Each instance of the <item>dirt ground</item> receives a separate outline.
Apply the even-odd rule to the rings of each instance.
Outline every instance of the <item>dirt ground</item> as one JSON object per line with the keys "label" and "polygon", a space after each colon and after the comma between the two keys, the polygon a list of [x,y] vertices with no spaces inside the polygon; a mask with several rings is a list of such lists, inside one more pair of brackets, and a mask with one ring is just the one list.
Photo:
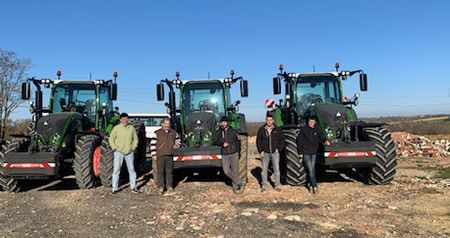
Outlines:
{"label": "dirt ground", "polygon": [[249,181],[243,194],[236,195],[232,193],[230,187],[224,184],[224,177],[216,170],[176,170],[176,195],[167,197],[156,194],[147,183],[149,176],[140,177],[139,183],[143,192],[139,194],[131,194],[126,184],[119,194],[111,195],[109,189],[100,187],[90,190],[78,190],[73,177],[68,177],[60,181],[32,183],[26,188],[28,191],[15,194],[0,192],[0,237],[260,237],[446,237],[450,237],[450,180],[439,175],[439,169],[450,167],[450,160],[434,159],[400,158],[397,175],[393,184],[382,186],[368,186],[355,179],[352,174],[341,174],[329,171],[319,179],[320,194],[312,195],[303,187],[283,186],[281,193],[271,189],[261,194],[258,183],[260,162],[252,157],[249,162],[248,177]]}

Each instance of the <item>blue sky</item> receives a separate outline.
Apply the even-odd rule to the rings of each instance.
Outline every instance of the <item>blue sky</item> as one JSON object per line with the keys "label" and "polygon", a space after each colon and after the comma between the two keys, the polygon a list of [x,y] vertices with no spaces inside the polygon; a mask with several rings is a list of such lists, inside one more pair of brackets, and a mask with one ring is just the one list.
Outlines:
{"label": "blue sky", "polygon": [[[90,73],[96,78],[110,78],[113,71],[119,71],[119,105],[122,111],[135,112],[160,112],[165,110],[162,103],[156,103],[155,84],[165,77],[172,78],[178,69],[184,79],[206,78],[209,71],[212,78],[227,76],[231,68],[250,81],[250,98],[242,99],[241,109],[251,121],[260,120],[264,115],[264,98],[279,98],[272,95],[271,79],[277,72],[278,64],[283,63],[287,71],[310,72],[315,65],[316,71],[332,71],[335,62],[339,61],[343,69],[364,69],[369,79],[369,91],[361,93],[360,106],[356,107],[360,116],[415,115],[419,114],[450,113],[450,1],[355,1],[213,1],[209,0],[163,1],[1,1],[0,30],[0,48],[16,51],[20,57],[32,58],[33,66],[29,72],[30,76],[53,77],[57,69],[62,69],[64,79],[75,79],[88,78]],[[355,77],[345,82],[344,94],[350,96],[358,91],[358,79]],[[14,118],[29,117],[25,105],[14,114]],[[237,84],[233,93],[237,94]]]}

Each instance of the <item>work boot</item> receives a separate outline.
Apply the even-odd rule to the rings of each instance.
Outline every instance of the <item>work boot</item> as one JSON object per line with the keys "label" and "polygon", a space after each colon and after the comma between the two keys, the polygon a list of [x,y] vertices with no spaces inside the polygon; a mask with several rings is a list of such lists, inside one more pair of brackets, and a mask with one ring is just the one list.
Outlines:
{"label": "work boot", "polygon": [[170,196],[175,194],[175,192],[173,188],[171,187],[170,186],[167,190],[166,194],[163,195],[168,196]]}
{"label": "work boot", "polygon": [[314,194],[318,194],[319,193],[318,188],[317,186],[314,186],[313,189]]}
{"label": "work boot", "polygon": [[164,188],[158,188],[158,193],[162,195],[164,194]]}
{"label": "work boot", "polygon": [[241,183],[240,187],[239,185],[238,193],[243,193],[245,185],[242,183]]}
{"label": "work boot", "polygon": [[265,192],[266,190],[266,186],[262,186],[260,190],[261,192]]}
{"label": "work boot", "polygon": [[281,192],[281,187],[279,186],[275,186],[274,190],[278,192]]}
{"label": "work boot", "polygon": [[134,188],[130,191],[134,194],[139,194],[141,191],[136,188]]}

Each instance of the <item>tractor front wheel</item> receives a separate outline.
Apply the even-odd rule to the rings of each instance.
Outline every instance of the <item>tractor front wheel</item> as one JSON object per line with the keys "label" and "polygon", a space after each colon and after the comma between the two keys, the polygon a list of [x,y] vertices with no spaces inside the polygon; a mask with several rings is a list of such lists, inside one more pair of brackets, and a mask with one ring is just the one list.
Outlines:
{"label": "tractor front wheel", "polygon": [[293,186],[297,186],[304,185],[307,180],[307,174],[303,162],[303,158],[298,157],[297,144],[296,139],[300,131],[299,129],[284,129],[283,133],[285,137],[286,145],[284,152],[282,154],[282,158],[284,166],[282,166],[283,170],[282,172],[284,179],[286,183]]}
{"label": "tractor front wheel", "polygon": [[374,128],[367,128],[364,130],[367,135],[369,139],[375,142],[376,156],[376,164],[372,168],[366,169],[361,171],[364,178],[368,184],[379,185],[383,184],[387,184],[392,181],[396,172],[397,163],[396,158],[395,145],[391,137],[391,133],[387,129],[380,127],[376,127]]}
{"label": "tractor front wheel", "polygon": [[76,145],[75,156],[73,163],[73,168],[75,172],[76,182],[79,188],[84,189],[89,189],[94,187],[97,179],[94,173],[94,165],[93,160],[95,151],[100,145],[99,137],[94,135],[86,135],[81,137],[78,141]]}
{"label": "tractor front wheel", "polygon": [[248,139],[247,135],[240,135],[240,148],[239,167],[239,176],[242,182],[245,184],[247,183],[247,173],[248,145]]}
{"label": "tractor front wheel", "polygon": [[19,192],[20,190],[19,182],[15,179],[11,178],[8,178],[4,176],[4,160],[5,156],[9,153],[18,151],[19,148],[23,147],[24,142],[16,141],[12,141],[14,142],[8,143],[8,142],[2,145],[2,147],[0,151],[0,189],[3,189],[4,191],[13,192]]}
{"label": "tractor front wheel", "polygon": [[113,151],[109,144],[109,137],[105,136],[102,141],[101,144],[100,165],[100,176],[101,182],[104,187],[108,187],[108,188],[112,186],[112,178],[114,163],[114,158]]}

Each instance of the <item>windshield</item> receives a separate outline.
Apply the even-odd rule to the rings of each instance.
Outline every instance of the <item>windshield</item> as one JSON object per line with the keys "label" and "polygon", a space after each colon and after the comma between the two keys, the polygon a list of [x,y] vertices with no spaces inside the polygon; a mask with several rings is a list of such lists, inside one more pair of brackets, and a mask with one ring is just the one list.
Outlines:
{"label": "windshield", "polygon": [[211,82],[209,83],[199,83],[187,84],[184,89],[182,103],[183,101],[183,112],[187,115],[191,114],[194,112],[207,112],[214,113],[217,117],[225,114],[224,90],[221,84],[217,82]]}
{"label": "windshield", "polygon": [[314,104],[321,103],[328,103],[341,104],[341,98],[337,80],[334,76],[300,76],[297,85],[297,104],[296,102],[297,111],[301,114],[310,106]]}
{"label": "windshield", "polygon": [[85,114],[93,121],[95,121],[96,109],[96,93],[94,84],[58,84],[54,90],[52,108],[51,108],[54,113],[61,112],[70,111],[74,111],[79,112]]}
{"label": "windshield", "polygon": [[165,117],[159,117],[141,116],[143,117],[135,116],[130,116],[129,119],[130,122],[141,122],[146,126],[161,126],[161,124],[163,120]]}

